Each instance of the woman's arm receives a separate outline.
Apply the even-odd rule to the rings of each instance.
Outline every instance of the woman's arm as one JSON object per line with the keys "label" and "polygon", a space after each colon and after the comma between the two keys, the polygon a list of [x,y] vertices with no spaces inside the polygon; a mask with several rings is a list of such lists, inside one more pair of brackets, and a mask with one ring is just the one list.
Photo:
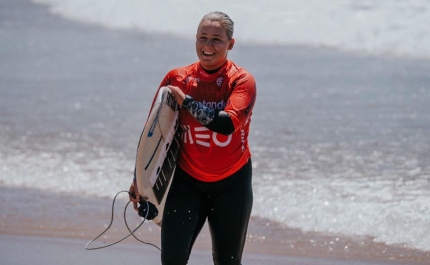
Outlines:
{"label": "woman's arm", "polygon": [[226,135],[233,133],[235,129],[232,121],[228,113],[222,110],[221,111],[217,111],[212,108],[205,106],[203,103],[196,101],[191,97],[185,94],[182,90],[175,86],[172,86],[168,86],[174,95],[177,102],[185,109],[200,123],[212,131]]}

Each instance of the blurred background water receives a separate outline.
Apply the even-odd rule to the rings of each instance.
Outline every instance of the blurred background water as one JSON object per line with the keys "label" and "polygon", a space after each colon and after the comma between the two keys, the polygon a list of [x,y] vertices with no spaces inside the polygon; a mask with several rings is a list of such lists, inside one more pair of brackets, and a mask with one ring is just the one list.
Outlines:
{"label": "blurred background water", "polygon": [[[207,12],[219,9],[231,15],[236,24],[236,46],[229,57],[254,74],[258,87],[258,96],[252,119],[250,142],[253,155],[255,200],[253,216],[266,218],[301,230],[374,237],[376,241],[430,251],[430,33],[430,3],[426,1],[329,1],[268,1],[264,6],[258,1],[133,1],[99,0],[83,1],[33,0],[49,6],[49,13],[40,6],[44,19],[18,22],[10,19],[15,15],[26,18],[23,13],[1,13],[0,114],[0,186],[21,187],[88,196],[112,196],[120,190],[127,189],[132,178],[136,147],[155,90],[165,73],[172,68],[194,62],[193,36],[200,18]],[[45,17],[50,13],[80,22],[64,31],[62,24],[68,21]],[[98,34],[81,29],[81,22],[110,29]]]}

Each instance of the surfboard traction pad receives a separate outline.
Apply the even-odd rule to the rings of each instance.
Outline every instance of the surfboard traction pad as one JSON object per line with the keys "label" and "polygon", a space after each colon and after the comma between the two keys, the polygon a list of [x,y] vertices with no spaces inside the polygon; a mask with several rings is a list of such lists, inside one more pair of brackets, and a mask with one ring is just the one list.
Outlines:
{"label": "surfboard traction pad", "polygon": [[[179,125],[178,105],[169,89],[167,88],[161,88],[157,97],[157,101],[153,108],[153,110],[149,116],[148,121],[153,121],[146,124],[139,143],[136,161],[136,176],[139,192],[144,199],[149,201],[155,205],[159,211],[160,215],[153,220],[157,223],[161,222],[162,214],[167,193],[171,183],[177,162],[177,157],[180,147],[180,139],[182,130]],[[160,123],[159,120],[166,120],[172,122]]]}
{"label": "surfboard traction pad", "polygon": [[170,181],[173,176],[176,167],[177,157],[179,151],[180,143],[179,145],[180,134],[179,129],[177,129],[173,140],[171,144],[167,143],[166,145],[167,153],[166,157],[164,159],[162,166],[157,167],[155,180],[153,184],[152,189],[156,198],[158,203],[161,204],[162,199],[163,199],[169,185]]}

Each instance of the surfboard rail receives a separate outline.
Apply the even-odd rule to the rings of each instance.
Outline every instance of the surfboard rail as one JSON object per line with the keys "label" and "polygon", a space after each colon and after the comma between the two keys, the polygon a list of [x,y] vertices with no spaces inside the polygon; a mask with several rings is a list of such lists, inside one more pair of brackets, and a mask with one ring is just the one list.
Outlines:
{"label": "surfboard rail", "polygon": [[180,147],[179,106],[172,93],[168,87],[163,87],[159,89],[154,104],[146,122],[140,138],[137,150],[136,163],[136,180],[139,193],[146,200],[152,203],[157,207],[159,214],[154,220],[155,223],[161,224],[163,210],[166,199],[176,167],[177,157]]}

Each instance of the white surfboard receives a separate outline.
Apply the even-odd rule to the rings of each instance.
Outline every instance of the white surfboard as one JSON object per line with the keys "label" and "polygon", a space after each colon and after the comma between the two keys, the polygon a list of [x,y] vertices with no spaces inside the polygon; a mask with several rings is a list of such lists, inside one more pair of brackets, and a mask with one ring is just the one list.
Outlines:
{"label": "white surfboard", "polygon": [[139,193],[142,197],[155,205],[158,210],[158,215],[153,221],[160,225],[162,218],[164,206],[176,166],[176,161],[179,148],[179,136],[178,128],[179,126],[178,105],[171,91],[166,87],[161,87],[157,95],[155,102],[142,133],[138,146],[136,162],[136,179]]}

